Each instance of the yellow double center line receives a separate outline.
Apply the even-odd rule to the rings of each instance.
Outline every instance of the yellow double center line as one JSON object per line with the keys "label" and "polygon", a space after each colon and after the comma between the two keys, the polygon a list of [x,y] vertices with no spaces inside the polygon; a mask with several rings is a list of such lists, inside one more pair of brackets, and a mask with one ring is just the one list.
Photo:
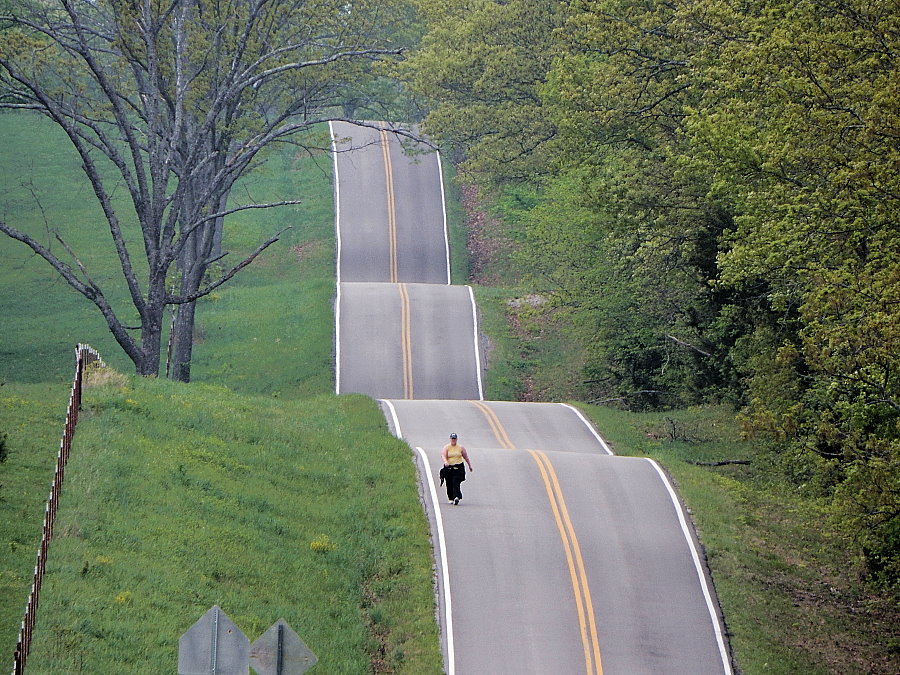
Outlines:
{"label": "yellow double center line", "polygon": [[388,132],[381,128],[380,133],[386,181],[388,226],[389,234],[389,253],[390,283],[398,283],[397,240],[396,217],[392,165],[390,157]]}
{"label": "yellow double center line", "polygon": [[480,409],[485,416],[500,446],[506,449],[514,449],[515,447],[507,434],[495,412],[481,401],[469,401],[476,407]]}
{"label": "yellow double center line", "polygon": [[[390,282],[397,284],[399,279],[397,255],[397,238],[396,215],[392,163],[390,158],[389,139],[387,131],[381,127],[380,132],[380,138],[384,164],[386,187],[389,246],[389,264]],[[405,284],[398,284],[401,301],[401,341],[404,390],[404,398],[413,399],[410,305],[408,290]]]}
{"label": "yellow double center line", "polygon": [[602,675],[602,670],[596,624],[585,568],[578,541],[574,530],[557,476],[549,459],[544,452],[537,450],[529,450],[540,470],[557,525],[564,547],[575,597],[583,646],[587,675]]}
{"label": "yellow double center line", "polygon": [[411,322],[410,317],[411,313],[409,296],[406,284],[402,283],[398,285],[401,301],[401,339],[402,363],[404,386],[404,397],[407,399],[413,399],[412,359],[411,348]]}
{"label": "yellow double center line", "polygon": [[[571,581],[575,598],[587,675],[603,675],[596,623],[585,567],[579,543],[572,524],[559,481],[551,462],[545,453],[539,450],[528,450],[538,467],[547,492],[552,511],[564,548]],[[479,401],[469,402],[483,412],[501,448],[516,449],[495,412],[484,403]]]}

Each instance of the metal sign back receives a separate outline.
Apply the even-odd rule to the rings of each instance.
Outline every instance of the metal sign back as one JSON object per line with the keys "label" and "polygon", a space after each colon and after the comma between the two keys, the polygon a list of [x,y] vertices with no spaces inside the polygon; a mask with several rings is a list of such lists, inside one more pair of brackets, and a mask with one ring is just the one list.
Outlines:
{"label": "metal sign back", "polygon": [[255,672],[259,675],[301,675],[318,662],[317,657],[305,644],[297,634],[283,619],[279,619],[270,629],[254,642],[250,649],[250,664]]}
{"label": "metal sign back", "polygon": [[214,605],[206,614],[181,636],[179,643],[178,675],[247,675],[250,646],[249,640],[218,606]]}

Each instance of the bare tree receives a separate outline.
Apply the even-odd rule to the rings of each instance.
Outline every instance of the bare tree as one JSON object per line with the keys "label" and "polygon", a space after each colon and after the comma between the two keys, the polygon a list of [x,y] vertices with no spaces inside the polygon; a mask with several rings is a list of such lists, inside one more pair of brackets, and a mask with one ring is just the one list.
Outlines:
{"label": "bare tree", "polygon": [[[367,77],[370,62],[399,54],[401,49],[388,42],[391,2],[319,0],[12,0],[16,11],[0,18],[0,107],[38,111],[63,129],[82,162],[82,166],[102,210],[140,326],[129,327],[68,244],[59,239],[70,258],[62,259],[45,243],[3,221],[0,231],[28,245],[102,312],[113,335],[142,375],[158,375],[165,308],[179,306],[173,334],[173,379],[189,380],[195,302],[230,279],[282,235],[275,233],[246,258],[228,267],[212,266],[228,254],[221,251],[221,227],[226,217],[241,210],[294,204],[298,201],[233,204],[228,200],[233,186],[262,160],[266,149],[280,141],[304,145],[303,135],[340,108],[344,91]],[[128,190],[129,213],[117,213],[111,192],[121,184]],[[122,229],[135,218],[140,227],[142,251],[129,242]],[[137,255],[146,258],[146,279],[139,278]]]}

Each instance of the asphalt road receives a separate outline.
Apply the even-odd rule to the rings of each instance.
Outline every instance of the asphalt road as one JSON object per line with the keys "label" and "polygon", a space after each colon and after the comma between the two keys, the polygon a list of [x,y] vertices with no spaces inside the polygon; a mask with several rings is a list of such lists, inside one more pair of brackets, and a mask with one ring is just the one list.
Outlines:
{"label": "asphalt road", "polygon": [[[428,277],[447,256],[439,169],[433,155],[410,156],[394,152],[394,141],[379,129],[334,124],[340,284],[337,301],[337,392],[364,392],[380,400],[393,431],[415,448],[438,564],[440,614],[446,671],[451,675],[544,673],[695,674],[732,672],[716,602],[690,523],[662,469],[649,460],[613,456],[599,435],[574,408],[558,404],[485,402],[482,398],[476,315],[470,289],[446,285],[450,276]],[[453,431],[470,453],[475,470],[463,485],[464,500],[457,506],[450,504],[438,483],[440,450]],[[441,204],[441,216],[434,216],[433,205]]]}
{"label": "asphalt road", "polygon": [[[442,523],[443,538],[435,536],[442,594],[443,634],[453,640],[445,655],[457,673],[546,673],[693,674],[729,672],[728,658],[711,586],[700,561],[697,545],[683,511],[662,471],[650,460],[612,456],[590,426],[570,407],[557,404],[496,402],[386,400],[381,402],[394,431],[415,448],[433,532]],[[440,451],[450,430],[458,433],[476,469],[462,485],[464,498],[458,507],[449,503],[439,483]]]}
{"label": "asphalt road", "polygon": [[343,282],[339,286],[337,329],[338,358],[337,393],[362,393],[378,398],[430,398],[465,399],[480,398],[479,357],[476,339],[474,303],[469,287],[429,284]]}
{"label": "asphalt road", "polygon": [[449,285],[449,246],[447,240],[439,156],[422,144],[417,144],[377,127],[362,127],[342,122],[333,122],[332,127],[337,184],[338,282],[414,282]]}

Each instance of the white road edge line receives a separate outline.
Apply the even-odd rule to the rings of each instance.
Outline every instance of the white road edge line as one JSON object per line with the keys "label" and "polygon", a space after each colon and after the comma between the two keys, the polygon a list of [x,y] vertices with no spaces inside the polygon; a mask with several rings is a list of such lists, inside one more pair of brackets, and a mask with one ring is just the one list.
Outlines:
{"label": "white road edge line", "polygon": [[586,426],[593,435],[598,441],[606,453],[611,456],[615,456],[615,454],[609,447],[603,438],[599,434],[594,427],[577,408],[571,405],[563,403],[558,404],[561,405],[572,410]]}
{"label": "white road edge line", "polygon": [[447,284],[451,285],[450,249],[448,229],[445,193],[444,184],[444,179],[440,151],[435,152],[437,159],[441,192],[441,200],[445,246],[446,258],[446,264]]}
{"label": "white road edge line", "polygon": [[[446,546],[439,502],[431,468],[426,454],[420,446],[416,448],[425,466],[431,500],[435,519],[442,573],[442,583],[444,591],[444,604],[447,645],[447,675],[455,675],[455,655],[452,616],[452,606]],[[390,400],[383,399],[379,400],[386,405],[390,412],[396,437],[402,439],[402,432],[395,407]]]}
{"label": "white road edge line", "polygon": [[471,286],[467,285],[472,308],[474,343],[474,348],[476,364],[476,376],[478,387],[478,400],[484,400],[482,378],[482,374],[478,334],[477,311],[473,290]]}
{"label": "white road edge line", "polygon": [[725,675],[732,675],[731,663],[724,641],[722,630],[700,559],[699,553],[692,537],[679,501],[674,489],[665,473],[656,461],[649,458],[645,458],[656,470],[667,490],[674,506],[685,538],[688,544],[694,564],[714,629]]}
{"label": "white road edge line", "polygon": [[335,226],[337,246],[336,281],[335,328],[335,393],[340,394],[340,315],[340,309],[341,295],[340,291],[341,281],[341,244],[340,221],[340,195],[336,140],[332,121],[328,121],[331,138],[331,143],[333,162],[335,211]]}
{"label": "white road edge line", "polygon": [[402,432],[400,427],[399,420],[394,406],[390,400],[384,399],[379,399],[379,401],[387,405],[390,412],[394,427],[394,435],[398,438],[403,439]]}
{"label": "white road edge line", "polygon": [[341,285],[339,281],[336,285],[335,318],[335,394],[340,395],[341,368],[340,367],[341,360],[340,339],[340,326],[341,304]]}
{"label": "white road edge line", "polygon": [[442,580],[444,591],[445,620],[447,641],[447,675],[455,675],[455,659],[452,617],[452,608],[447,556],[443,525],[437,492],[428,458],[422,448],[417,446],[416,449],[425,465],[429,489],[435,516],[442,570]]}
{"label": "white road edge line", "polygon": [[341,240],[340,217],[340,197],[339,176],[337,156],[336,138],[332,121],[328,121],[331,138],[331,143],[333,162],[335,206],[335,224],[337,247],[337,260],[336,269],[337,283],[341,282]]}

